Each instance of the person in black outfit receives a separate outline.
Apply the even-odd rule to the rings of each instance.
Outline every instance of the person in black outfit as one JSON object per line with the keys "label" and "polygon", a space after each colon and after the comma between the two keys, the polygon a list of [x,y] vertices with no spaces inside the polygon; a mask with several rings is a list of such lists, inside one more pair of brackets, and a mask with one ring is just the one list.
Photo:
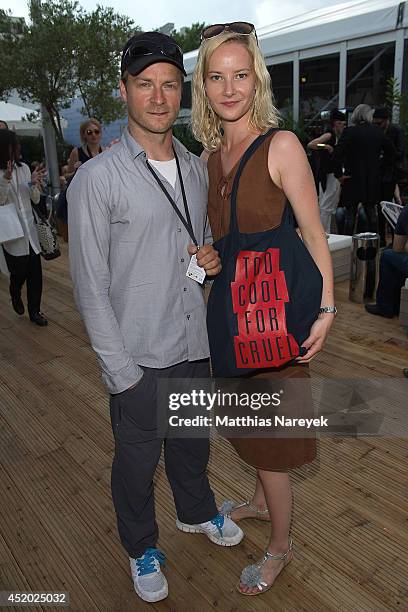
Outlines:
{"label": "person in black outfit", "polygon": [[82,147],[76,147],[71,151],[65,175],[65,185],[61,190],[58,200],[56,213],[57,225],[59,233],[63,238],[65,242],[68,242],[68,208],[66,195],[67,189],[77,170],[81,165],[101,153],[103,149],[100,144],[102,133],[101,125],[97,119],[91,118],[84,122],[80,126],[80,135],[82,143]]}
{"label": "person in black outfit", "polygon": [[[396,156],[394,165],[390,168],[383,168],[381,173],[382,183],[381,187],[382,191],[381,200],[391,202],[394,200],[396,203],[401,204],[400,200],[396,197],[395,193],[398,182],[404,175],[403,165],[405,152],[404,135],[402,129],[397,125],[390,122],[390,115],[388,109],[384,108],[378,108],[374,110],[373,120],[373,124],[377,125],[392,142],[396,150]],[[379,231],[381,239],[381,246],[385,246],[386,242],[385,238],[386,222],[384,217],[379,209]]]}
{"label": "person in black outfit", "polygon": [[345,223],[343,233],[351,236],[355,230],[357,212],[360,202],[364,213],[362,231],[377,232],[378,220],[376,205],[381,201],[381,164],[384,169],[392,168],[396,154],[395,148],[391,142],[378,127],[371,124],[372,110],[368,105],[362,104],[356,107],[351,118],[352,126],[345,128],[333,153],[333,166],[334,174],[342,186],[341,200],[346,209]]}
{"label": "person in black outfit", "polygon": [[370,314],[377,315],[389,318],[399,314],[400,296],[401,288],[404,284],[405,280],[408,276],[408,253],[405,249],[408,239],[408,206],[404,206],[400,214],[395,229],[393,245],[392,249],[385,249],[381,255],[380,264],[380,275],[375,304],[366,304],[365,308]]}
{"label": "person in black outfit", "polygon": [[80,125],[80,135],[82,143],[82,147],[75,147],[71,152],[68,162],[68,176],[73,176],[80,165],[104,151],[100,144],[101,141],[102,131],[101,125],[97,119],[91,118]]}
{"label": "person in black outfit", "polygon": [[308,143],[307,148],[313,151],[317,151],[319,155],[318,172],[317,176],[318,182],[319,205],[321,221],[326,233],[330,233],[331,221],[331,217],[335,212],[339,201],[340,193],[340,186],[338,180],[334,177],[332,163],[332,156],[336,145],[346,125],[346,115],[337,109],[333,109],[330,114],[330,126],[322,135],[314,139]]}

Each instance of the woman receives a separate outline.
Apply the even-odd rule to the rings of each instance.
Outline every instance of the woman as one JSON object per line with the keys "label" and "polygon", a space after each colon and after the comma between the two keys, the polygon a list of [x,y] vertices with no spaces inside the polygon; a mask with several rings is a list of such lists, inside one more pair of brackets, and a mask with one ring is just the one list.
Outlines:
{"label": "woman", "polygon": [[[214,240],[228,233],[229,224],[231,187],[239,161],[247,148],[259,135],[278,125],[278,115],[273,105],[269,74],[258,46],[254,26],[241,23],[205,27],[193,81],[192,125],[196,138],[201,141],[208,153],[209,191],[208,212]],[[261,232],[280,224],[286,199],[290,201],[305,244],[323,276],[322,306],[334,311],[332,268],[325,233],[321,225],[314,181],[306,156],[295,135],[285,131],[278,131],[270,135],[245,166],[239,185],[238,200],[238,224],[241,232]],[[241,458],[257,468],[257,481],[252,501],[230,507],[230,514],[235,521],[245,518],[264,518],[271,521],[271,535],[265,556],[259,563],[244,570],[238,589],[244,595],[257,595],[269,589],[282,569],[292,558],[292,546],[289,537],[292,506],[292,494],[288,470],[315,459],[315,439],[232,439],[231,441]],[[278,371],[270,370],[266,372],[267,378],[308,377],[308,363],[322,347],[335,315],[326,311],[317,318],[304,345],[308,351],[306,356],[298,359],[297,364]]]}
{"label": "woman", "polygon": [[47,326],[47,320],[40,311],[42,291],[42,272],[40,254],[40,246],[31,203],[38,204],[40,200],[40,194],[45,171],[42,165],[38,165],[32,174],[27,165],[20,162],[20,148],[15,133],[8,130],[0,130],[0,206],[14,202],[25,236],[8,242],[3,245],[4,256],[10,275],[10,293],[13,308],[17,314],[23,315],[25,310],[21,295],[21,291],[25,281],[27,285],[27,301],[29,317],[32,322],[40,326]]}
{"label": "woman", "polygon": [[323,227],[328,235],[330,234],[331,226],[331,219],[337,208],[340,196],[340,185],[333,173],[332,162],[332,155],[346,124],[346,115],[337,109],[333,109],[330,114],[330,128],[321,135],[309,142],[307,146],[310,150],[320,152],[319,177],[319,198],[320,214]]}
{"label": "woman", "polygon": [[83,143],[81,147],[75,147],[71,152],[68,162],[68,176],[73,176],[78,167],[90,159],[102,152],[103,150],[100,144],[102,133],[101,125],[97,119],[91,118],[80,125],[80,135],[82,143]]}
{"label": "woman", "polygon": [[70,154],[66,171],[64,175],[64,186],[61,181],[62,188],[58,199],[56,217],[58,232],[63,238],[65,242],[68,242],[68,216],[66,192],[72,178],[79,167],[90,159],[101,153],[103,149],[100,144],[102,131],[101,126],[98,120],[91,118],[84,122],[80,126],[80,136],[83,143],[81,147],[73,149]]}

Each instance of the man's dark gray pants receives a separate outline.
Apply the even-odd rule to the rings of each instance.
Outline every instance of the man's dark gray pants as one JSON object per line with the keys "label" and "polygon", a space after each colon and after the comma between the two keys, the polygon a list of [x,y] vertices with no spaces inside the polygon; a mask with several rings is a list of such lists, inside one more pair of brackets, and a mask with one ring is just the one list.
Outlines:
{"label": "man's dark gray pants", "polygon": [[155,546],[158,539],[158,528],[155,516],[153,478],[161,453],[163,442],[166,473],[172,489],[178,518],[182,522],[193,524],[209,521],[216,516],[218,512],[206,472],[209,455],[209,440],[205,438],[174,439],[169,437],[163,441],[157,437],[157,420],[156,391],[158,378],[209,378],[209,365],[208,360],[193,362],[185,362],[163,369],[144,368],[144,375],[140,383],[133,389],[111,397],[110,406],[112,427],[115,440],[115,452],[112,467],[111,483],[113,500],[116,513],[120,538],[123,545],[130,557],[139,558],[147,548]]}

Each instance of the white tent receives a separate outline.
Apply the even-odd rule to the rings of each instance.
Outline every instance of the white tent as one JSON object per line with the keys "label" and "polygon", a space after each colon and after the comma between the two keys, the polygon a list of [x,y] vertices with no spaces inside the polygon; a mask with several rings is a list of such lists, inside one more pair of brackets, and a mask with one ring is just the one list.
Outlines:
{"label": "white tent", "polygon": [[[300,72],[304,61],[322,60],[326,57],[334,55],[338,57],[338,73],[332,84],[338,89],[333,100],[339,108],[344,108],[347,102],[348,88],[355,79],[369,69],[372,64],[385,53],[389,51],[389,60],[394,62],[393,72],[388,68],[387,77],[394,76],[396,91],[400,92],[407,87],[408,61],[408,3],[397,0],[355,0],[316,10],[270,25],[257,27],[259,45],[268,67],[277,66],[275,72],[271,69],[273,81],[278,69],[292,72],[292,86],[286,82],[287,98],[292,98],[292,113],[294,121],[298,121],[300,116],[301,78]],[[184,54],[184,64],[187,74],[185,86],[187,88],[197,61],[198,49]],[[365,56],[361,67],[354,70],[353,79],[347,71],[350,58],[358,54],[360,49]],[[394,107],[394,121],[398,121],[398,108]],[[366,86],[365,95],[373,88]],[[360,94],[361,101],[365,101],[363,94]],[[315,94],[320,97],[321,91]]]}
{"label": "white tent", "polygon": [[[261,50],[266,59],[268,65],[273,57],[276,62],[283,61],[278,57],[294,52],[305,51],[312,48],[316,49],[316,55],[324,52],[324,46],[338,44],[344,41],[349,41],[349,47],[358,46],[364,46],[364,44],[350,44],[354,40],[366,38],[365,44],[371,44],[368,38],[385,33],[394,33],[390,38],[395,39],[395,33],[399,28],[404,35],[404,29],[408,28],[408,7],[403,8],[406,3],[396,0],[356,0],[316,10],[266,26],[256,27]],[[198,49],[184,54],[184,63],[187,74],[189,75],[193,72],[197,59]]]}
{"label": "white tent", "polygon": [[33,112],[33,109],[6,102],[0,102],[0,120],[6,121],[10,129],[23,136],[37,136],[41,134],[42,130],[40,121],[36,122],[30,122],[25,119],[28,113]]}

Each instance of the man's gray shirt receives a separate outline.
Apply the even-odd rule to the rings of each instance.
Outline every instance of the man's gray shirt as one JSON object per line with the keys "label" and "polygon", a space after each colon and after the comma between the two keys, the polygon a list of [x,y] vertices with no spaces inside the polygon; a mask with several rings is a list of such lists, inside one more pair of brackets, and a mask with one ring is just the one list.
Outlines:
{"label": "man's gray shirt", "polygon": [[[102,369],[102,377],[110,393],[119,393],[136,383],[144,375],[140,366],[164,368],[186,360],[193,361],[209,357],[209,351],[205,320],[206,310],[202,286],[185,276],[190,258],[187,249],[192,240],[146,165],[147,155],[126,129],[120,142],[80,167],[68,190],[69,248],[70,266],[76,302]],[[212,242],[207,217],[208,176],[204,162],[192,154],[177,140],[173,139],[174,148],[179,159],[194,233],[199,244]],[[185,217],[179,178],[174,189],[163,177],[162,182]]]}

